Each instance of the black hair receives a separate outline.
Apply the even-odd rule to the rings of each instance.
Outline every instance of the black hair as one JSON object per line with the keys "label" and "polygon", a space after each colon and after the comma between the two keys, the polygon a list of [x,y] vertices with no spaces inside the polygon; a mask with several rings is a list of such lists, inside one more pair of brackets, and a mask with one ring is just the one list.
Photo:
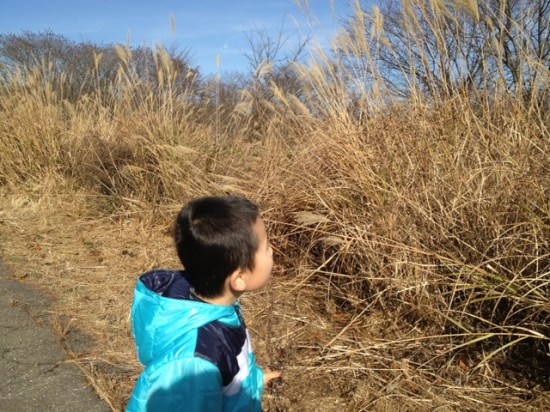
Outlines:
{"label": "black hair", "polygon": [[255,256],[258,246],[258,240],[253,227],[259,216],[259,210],[257,206],[246,198],[235,196],[225,196],[223,197],[204,197],[193,200],[183,207],[176,218],[174,233],[175,244],[179,258],[186,272],[186,277],[198,295],[208,298],[216,297],[222,294],[224,283],[227,277],[237,269],[253,269]]}

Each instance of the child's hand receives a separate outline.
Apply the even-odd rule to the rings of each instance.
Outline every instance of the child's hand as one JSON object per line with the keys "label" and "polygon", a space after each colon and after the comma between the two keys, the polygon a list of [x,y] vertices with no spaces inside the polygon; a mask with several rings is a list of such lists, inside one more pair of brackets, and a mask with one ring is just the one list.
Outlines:
{"label": "child's hand", "polygon": [[265,387],[271,380],[278,378],[280,378],[282,373],[279,371],[274,371],[267,369],[265,371],[264,369],[263,382]]}

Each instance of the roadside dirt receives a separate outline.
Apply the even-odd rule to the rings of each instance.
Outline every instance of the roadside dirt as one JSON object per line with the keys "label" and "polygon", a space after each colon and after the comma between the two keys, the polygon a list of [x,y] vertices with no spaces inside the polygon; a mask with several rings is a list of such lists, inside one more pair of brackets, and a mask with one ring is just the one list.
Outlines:
{"label": "roadside dirt", "polygon": [[6,267],[0,259],[0,329],[2,337],[0,341],[0,375],[2,379],[0,386],[0,402],[2,410],[14,412],[23,411],[71,411],[82,410],[98,412],[111,410],[107,404],[99,399],[86,380],[82,372],[75,364],[68,362],[59,338],[53,331],[48,314],[49,301],[48,297],[36,289],[11,278]]}

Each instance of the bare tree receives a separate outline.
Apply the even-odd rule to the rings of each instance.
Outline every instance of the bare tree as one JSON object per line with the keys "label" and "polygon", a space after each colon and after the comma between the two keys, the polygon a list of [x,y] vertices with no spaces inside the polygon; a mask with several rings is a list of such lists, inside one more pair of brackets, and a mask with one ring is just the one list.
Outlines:
{"label": "bare tree", "polygon": [[48,31],[39,33],[25,32],[21,34],[8,34],[0,35],[0,76],[5,80],[17,70],[24,75],[27,70],[39,69],[44,71],[43,76],[52,80],[59,80],[64,98],[75,101],[81,95],[91,93],[109,93],[112,85],[117,79],[120,69],[136,83],[143,83],[150,90],[165,87],[169,82],[172,89],[185,90],[196,83],[199,71],[190,65],[190,53],[188,49],[183,50],[145,47],[135,48],[118,45],[100,45],[88,42],[76,42]]}
{"label": "bare tree", "polygon": [[295,70],[294,65],[299,62],[309,41],[309,38],[299,38],[292,46],[291,42],[294,36],[284,34],[284,23],[275,34],[271,34],[264,28],[256,28],[247,34],[248,50],[244,55],[248,62],[249,70],[254,75],[255,88],[259,88],[266,92],[271,81],[278,87],[286,92],[298,95],[301,88],[297,74]]}
{"label": "bare tree", "polygon": [[501,74],[506,81],[510,89],[523,94],[527,98],[535,97],[540,91],[546,87],[548,72],[550,68],[550,0],[487,0],[480,5],[480,12],[485,18],[485,30],[489,35],[494,45],[492,50],[495,60],[501,63]]}
{"label": "bare tree", "polygon": [[[368,49],[377,53],[360,54],[340,53],[352,69],[363,64],[362,59],[376,59],[380,73],[387,85],[399,94],[408,94],[413,90],[420,90],[435,98],[479,90],[492,90],[504,84],[507,90],[520,92],[528,96],[544,88],[542,80],[546,77],[550,62],[549,20],[550,16],[550,0],[476,0],[464,1],[436,0],[392,0],[381,3],[381,19],[361,9],[358,23],[357,16],[349,21],[346,30],[354,43],[366,42],[360,36],[367,36]],[[358,24],[365,26],[365,31],[356,30]],[[369,37],[366,32],[378,33]],[[377,27],[383,21],[383,27]]]}
{"label": "bare tree", "polygon": [[273,90],[277,89],[278,93],[289,94],[301,99],[303,89],[299,75],[296,69],[296,65],[300,60],[310,39],[297,36],[297,41],[294,40],[296,36],[285,34],[284,23],[276,33],[271,34],[264,28],[258,28],[254,29],[246,35],[249,46],[245,56],[248,62],[250,81],[246,88],[246,101],[242,102],[248,107],[249,117],[249,135],[255,139],[261,136],[266,121],[269,117],[269,108],[278,103]]}

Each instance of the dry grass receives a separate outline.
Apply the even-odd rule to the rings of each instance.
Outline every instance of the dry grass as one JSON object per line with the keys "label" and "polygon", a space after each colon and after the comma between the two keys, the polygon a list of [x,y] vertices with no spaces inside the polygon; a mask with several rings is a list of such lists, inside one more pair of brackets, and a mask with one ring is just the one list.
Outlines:
{"label": "dry grass", "polygon": [[[416,91],[408,100],[390,98],[372,56],[361,69],[374,82],[371,88],[351,87],[356,99],[350,104],[349,67],[320,53],[315,64],[299,68],[306,98],[298,99],[272,84],[273,100],[262,102],[263,122],[254,125],[247,111],[224,112],[221,124],[208,106],[193,105],[182,90],[173,90],[170,63],[159,54],[158,69],[166,81],[161,94],[131,76],[131,57],[121,48],[125,62],[112,96],[83,96],[73,105],[56,92],[60,80],[48,74],[47,64],[25,74],[17,73],[0,87],[1,188],[0,219],[1,252],[17,278],[41,287],[55,297],[51,318],[73,360],[84,370],[95,389],[115,410],[122,410],[139,372],[129,328],[129,307],[137,274],[153,267],[178,267],[169,236],[172,216],[184,201],[201,194],[242,193],[261,204],[276,253],[277,264],[272,285],[242,301],[261,364],[284,370],[284,382],[267,390],[265,401],[266,410],[543,410],[550,407],[550,192],[548,113],[536,105],[498,91],[485,99],[455,94],[433,101]],[[373,56],[370,45],[339,37],[337,47],[351,55]],[[357,21],[354,36],[381,37],[379,22],[373,36]],[[475,12],[475,2],[460,2],[465,9]],[[84,346],[81,331],[92,343]]]}

